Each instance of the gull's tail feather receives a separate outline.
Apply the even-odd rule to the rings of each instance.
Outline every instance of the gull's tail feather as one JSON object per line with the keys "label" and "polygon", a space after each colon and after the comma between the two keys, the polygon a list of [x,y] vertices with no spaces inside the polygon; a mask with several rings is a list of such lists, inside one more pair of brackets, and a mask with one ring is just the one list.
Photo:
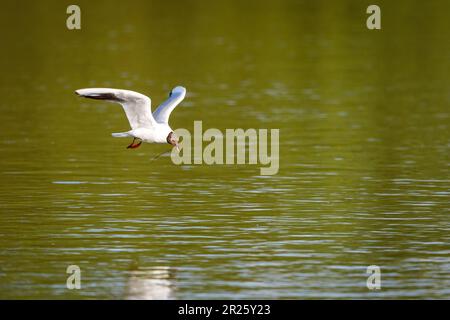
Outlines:
{"label": "gull's tail feather", "polygon": [[127,132],[122,132],[120,133],[112,133],[112,136],[115,137],[131,137],[131,135]]}

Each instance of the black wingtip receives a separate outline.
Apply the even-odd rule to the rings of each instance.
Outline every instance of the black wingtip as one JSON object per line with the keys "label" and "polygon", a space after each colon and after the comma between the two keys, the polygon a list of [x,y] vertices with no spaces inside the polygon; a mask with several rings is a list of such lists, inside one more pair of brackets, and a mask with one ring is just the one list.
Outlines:
{"label": "black wingtip", "polygon": [[106,100],[113,101],[122,102],[125,101],[121,99],[112,93],[93,93],[81,95],[82,94],[76,93],[80,96],[87,98],[98,100]]}

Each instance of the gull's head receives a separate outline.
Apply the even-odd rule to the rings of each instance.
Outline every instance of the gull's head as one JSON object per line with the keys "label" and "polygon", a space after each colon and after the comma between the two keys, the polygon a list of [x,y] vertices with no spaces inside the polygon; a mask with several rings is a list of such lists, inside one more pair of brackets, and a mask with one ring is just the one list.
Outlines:
{"label": "gull's head", "polygon": [[179,142],[178,138],[173,131],[171,132],[170,132],[166,139],[169,144],[177,148],[178,152],[180,150],[179,147]]}

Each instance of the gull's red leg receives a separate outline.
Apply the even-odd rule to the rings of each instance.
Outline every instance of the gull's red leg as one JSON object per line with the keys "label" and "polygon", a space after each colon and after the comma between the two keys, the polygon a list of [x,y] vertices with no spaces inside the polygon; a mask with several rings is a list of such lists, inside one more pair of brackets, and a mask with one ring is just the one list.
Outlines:
{"label": "gull's red leg", "polygon": [[127,146],[127,149],[132,148],[133,148],[134,142],[136,139],[137,138],[134,138],[131,144]]}
{"label": "gull's red leg", "polygon": [[132,149],[137,148],[142,144],[142,139],[138,144],[133,145],[131,148],[134,148]]}
{"label": "gull's red leg", "polygon": [[136,139],[137,138],[134,138],[131,144],[127,146],[127,149],[132,148],[132,149],[137,148],[141,145],[142,141],[142,139],[138,144],[134,144],[134,143]]}

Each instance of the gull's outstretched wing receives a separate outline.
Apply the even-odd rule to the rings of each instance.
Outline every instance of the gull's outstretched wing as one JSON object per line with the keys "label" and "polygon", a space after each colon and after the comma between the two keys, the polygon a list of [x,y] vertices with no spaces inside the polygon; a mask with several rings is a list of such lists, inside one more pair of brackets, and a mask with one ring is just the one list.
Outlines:
{"label": "gull's outstretched wing", "polygon": [[158,107],[153,114],[155,120],[159,123],[163,123],[168,124],[169,117],[174,108],[184,99],[186,93],[186,89],[180,86],[176,86],[169,94],[169,98]]}
{"label": "gull's outstretched wing", "polygon": [[132,129],[141,128],[139,127],[150,128],[154,127],[156,123],[151,112],[151,102],[150,98],[142,94],[133,91],[117,89],[103,88],[89,88],[83,89],[76,90],[76,94],[88,98],[101,100],[105,100],[118,103],[122,105]]}

